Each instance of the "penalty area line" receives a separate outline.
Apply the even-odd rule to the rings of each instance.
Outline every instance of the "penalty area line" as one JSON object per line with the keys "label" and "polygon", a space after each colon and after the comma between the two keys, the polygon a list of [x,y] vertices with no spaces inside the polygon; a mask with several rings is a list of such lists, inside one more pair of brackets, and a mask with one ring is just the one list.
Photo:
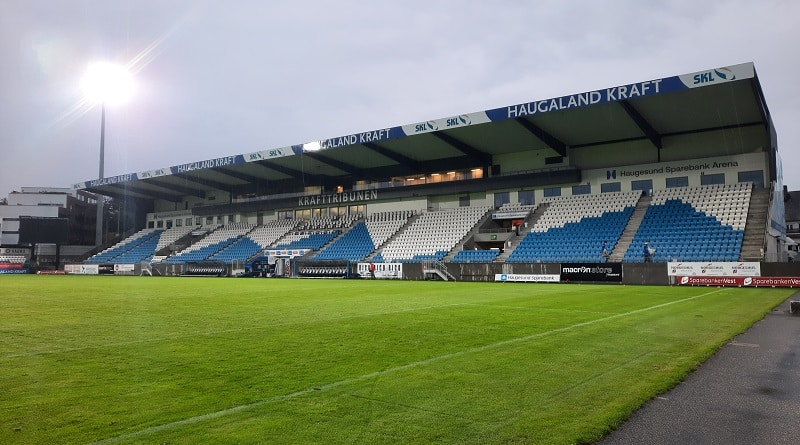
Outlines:
{"label": "penalty area line", "polygon": [[306,395],[377,378],[402,371],[450,359],[494,349],[535,339],[540,338],[615,319],[629,316],[693,300],[723,291],[724,288],[698,295],[596,319],[526,336],[514,338],[490,344],[442,355],[347,379],[312,387],[250,403],[163,424],[149,427],[129,433],[92,442],[87,445],[96,445],[109,444],[167,430],[173,428],[218,418],[269,404],[292,399]]}

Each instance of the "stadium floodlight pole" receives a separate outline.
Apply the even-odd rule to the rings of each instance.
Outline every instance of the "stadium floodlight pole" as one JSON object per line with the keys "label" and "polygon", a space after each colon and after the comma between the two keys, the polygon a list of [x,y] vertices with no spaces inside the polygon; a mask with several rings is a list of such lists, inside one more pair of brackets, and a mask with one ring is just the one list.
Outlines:
{"label": "stadium floodlight pole", "polygon": [[[105,134],[105,101],[101,101],[101,115],[100,138],[99,165],[99,170],[98,179],[100,180],[104,179],[104,156]],[[101,246],[103,243],[103,224],[104,200],[101,195],[97,194],[96,232],[95,243],[96,246]]]}
{"label": "stadium floodlight pole", "polygon": [[[83,80],[83,87],[88,100],[95,103],[99,103],[101,107],[100,149],[99,158],[99,180],[104,179],[105,124],[106,118],[106,104],[121,103],[129,99],[133,91],[133,85],[132,76],[124,67],[105,62],[98,62],[89,66]],[[103,244],[103,224],[104,200],[101,195],[97,194],[96,236],[95,241],[96,247]]]}

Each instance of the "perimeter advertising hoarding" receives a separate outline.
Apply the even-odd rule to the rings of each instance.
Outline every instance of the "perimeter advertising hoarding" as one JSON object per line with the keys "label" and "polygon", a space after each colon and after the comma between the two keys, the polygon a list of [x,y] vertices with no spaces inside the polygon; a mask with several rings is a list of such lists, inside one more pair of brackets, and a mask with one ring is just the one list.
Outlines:
{"label": "perimeter advertising hoarding", "polygon": [[30,255],[30,248],[0,248],[0,256],[21,256],[27,259]]}
{"label": "perimeter advertising hoarding", "polygon": [[99,274],[99,264],[66,264],[63,271],[67,274],[76,274],[91,275],[95,275]]}
{"label": "perimeter advertising hoarding", "polygon": [[287,257],[292,258],[305,255],[310,249],[270,249],[263,252],[263,256],[270,257],[280,257],[282,258]]}
{"label": "perimeter advertising hoarding", "polygon": [[495,274],[495,281],[504,282],[543,282],[558,283],[561,277],[557,274]]}
{"label": "perimeter advertising hoarding", "polygon": [[10,262],[0,261],[0,274],[25,274],[29,273],[29,268],[28,270],[27,264],[18,262]]}
{"label": "perimeter advertising hoarding", "polygon": [[561,281],[568,281],[607,282],[622,282],[622,263],[561,263]]}
{"label": "perimeter advertising hoarding", "polygon": [[754,277],[732,276],[722,277],[724,276],[678,276],[676,281],[678,285],[693,286],[726,286],[749,287],[800,287],[800,277]]}
{"label": "perimeter advertising hoarding", "polygon": [[760,262],[668,262],[668,276],[684,276],[699,277],[703,276],[724,277],[756,277],[761,275],[760,266]]}
{"label": "perimeter advertising hoarding", "polygon": [[358,263],[357,268],[357,272],[359,276],[366,278],[370,278],[369,265],[372,264],[375,266],[374,274],[376,279],[403,279],[403,263]]}

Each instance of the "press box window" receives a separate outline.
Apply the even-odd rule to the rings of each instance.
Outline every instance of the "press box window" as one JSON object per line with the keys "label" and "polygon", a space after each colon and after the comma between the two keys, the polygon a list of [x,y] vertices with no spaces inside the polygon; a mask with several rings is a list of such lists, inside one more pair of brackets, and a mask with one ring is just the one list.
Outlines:
{"label": "press box window", "polygon": [[744,171],[738,173],[738,182],[752,182],[756,188],[764,188],[764,175],[762,170],[756,170],[754,171]]}
{"label": "press box window", "polygon": [[510,193],[508,192],[498,192],[494,194],[494,206],[495,208],[499,208],[504,204],[508,204],[510,201]]}
{"label": "press box window", "polygon": [[718,174],[711,174],[701,175],[701,185],[725,184],[725,176],[722,172]]}
{"label": "press box window", "polygon": [[687,175],[682,177],[678,177],[666,178],[666,188],[688,187],[689,183]]}
{"label": "press box window", "polygon": [[535,205],[534,190],[522,190],[518,192],[518,200],[519,204],[524,205]]}
{"label": "press box window", "polygon": [[556,197],[561,196],[561,189],[560,187],[556,187],[554,188],[547,188],[543,189],[544,196],[547,197]]}
{"label": "press box window", "polygon": [[649,191],[653,189],[652,180],[634,180],[636,181],[631,181],[631,189],[634,190]]}
{"label": "press box window", "polygon": [[572,195],[577,195],[590,194],[591,192],[591,186],[588,184],[584,185],[576,185],[572,187]]}
{"label": "press box window", "polygon": [[620,192],[621,190],[621,183],[619,182],[614,182],[612,183],[605,183],[601,184],[601,193],[605,193]]}

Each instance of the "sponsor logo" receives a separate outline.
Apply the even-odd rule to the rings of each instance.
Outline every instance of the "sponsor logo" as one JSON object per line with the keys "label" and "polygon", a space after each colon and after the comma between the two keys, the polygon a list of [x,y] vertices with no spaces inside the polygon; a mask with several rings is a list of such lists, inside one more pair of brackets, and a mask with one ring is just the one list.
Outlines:
{"label": "sponsor logo", "polygon": [[182,173],[191,171],[228,166],[235,164],[235,157],[231,156],[202,161],[179,165],[174,168],[174,171],[178,173]]}
{"label": "sponsor logo", "polygon": [[495,281],[520,282],[541,282],[556,283],[560,281],[560,276],[556,274],[495,274]]}
{"label": "sponsor logo", "polygon": [[446,127],[450,128],[451,127],[455,127],[469,125],[471,124],[471,119],[466,115],[462,115],[452,118],[448,118],[446,121]]}
{"label": "sponsor logo", "polygon": [[326,195],[309,196],[298,197],[298,206],[309,206],[325,204],[335,204],[349,202],[365,201],[377,199],[377,190],[369,190],[365,191],[349,192]]}
{"label": "sponsor logo", "polygon": [[94,187],[130,181],[134,179],[134,174],[125,174],[122,175],[106,178],[94,180],[90,181],[90,186]]}
{"label": "sponsor logo", "polygon": [[144,179],[151,178],[159,176],[163,176],[167,174],[166,170],[162,168],[162,169],[140,172],[136,175],[140,179]]}
{"label": "sponsor logo", "polygon": [[605,267],[597,266],[591,267],[583,266],[581,267],[562,267],[562,273],[572,273],[595,274],[612,274],[613,272],[612,267]]}
{"label": "sponsor logo", "polygon": [[737,79],[735,75],[728,67],[724,68],[715,69],[714,72],[719,78],[730,81]]}
{"label": "sponsor logo", "polygon": [[264,150],[250,153],[246,155],[246,160],[249,162],[262,160],[279,157],[286,156],[286,154],[283,149],[272,149],[270,150]]}
{"label": "sponsor logo", "polygon": [[792,287],[796,287],[800,286],[800,278],[794,277],[735,277],[713,276],[681,276],[679,279],[679,285],[718,286],[749,286]]}
{"label": "sponsor logo", "polygon": [[716,82],[719,81],[731,81],[736,79],[736,77],[732,70],[726,68],[720,68],[705,72],[696,74],[693,77],[693,84],[696,85]]}
{"label": "sponsor logo", "polygon": [[426,121],[428,122],[417,124],[416,123],[415,129],[415,133],[424,132],[434,131],[438,130],[438,124],[434,121]]}
{"label": "sponsor logo", "polygon": [[612,169],[614,170],[607,170],[606,175],[608,180],[609,179],[616,179],[617,177],[617,173],[616,169]]}
{"label": "sponsor logo", "polygon": [[390,138],[390,129],[388,128],[338,137],[320,141],[320,149],[327,149],[341,147],[350,145],[361,144],[385,140]]}

